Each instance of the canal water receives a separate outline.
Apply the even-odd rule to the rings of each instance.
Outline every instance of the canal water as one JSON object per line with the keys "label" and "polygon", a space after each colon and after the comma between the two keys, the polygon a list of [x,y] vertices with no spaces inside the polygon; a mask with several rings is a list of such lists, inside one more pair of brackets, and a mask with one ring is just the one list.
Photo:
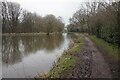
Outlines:
{"label": "canal water", "polygon": [[2,77],[5,78],[31,78],[35,77],[38,73],[48,72],[52,67],[53,65],[62,54],[63,54],[64,50],[67,50],[69,46],[70,40],[71,38],[66,34],[68,33],[64,33],[64,34],[47,35],[38,35],[20,36],[3,36],[2,39]]}

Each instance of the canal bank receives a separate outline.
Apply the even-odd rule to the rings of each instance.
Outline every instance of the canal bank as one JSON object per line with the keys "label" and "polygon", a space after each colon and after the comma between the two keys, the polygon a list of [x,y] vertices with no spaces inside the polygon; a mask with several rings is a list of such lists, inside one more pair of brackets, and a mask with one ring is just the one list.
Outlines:
{"label": "canal bank", "polygon": [[79,60],[80,62],[80,58],[77,56],[77,52],[78,54],[81,50],[83,46],[84,42],[84,36],[85,35],[76,33],[73,35],[76,35],[76,38],[72,39],[73,40],[69,43],[71,43],[68,50],[66,51],[64,51],[63,55],[58,59],[57,63],[55,63],[51,70],[47,73],[38,74],[38,77],[47,78],[47,77],[50,78],[48,77],[53,78],[61,78],[61,77],[65,78],[69,77],[68,78],[72,76],[74,74],[70,74],[73,73],[73,70],[78,62]]}
{"label": "canal bank", "polygon": [[[102,51],[97,47],[104,43],[103,41],[101,44],[96,43],[95,39],[97,39],[97,42],[101,41],[100,39],[94,38],[89,35],[83,34],[78,34],[74,33],[79,37],[77,39],[73,39],[73,41],[68,50],[64,52],[60,59],[58,61],[48,73],[44,73],[37,76],[40,78],[116,78],[120,77],[118,75],[117,69],[118,71],[118,66],[117,61],[114,61],[114,56],[110,58],[108,54],[109,52],[104,51],[104,50]],[[107,48],[101,47],[102,48],[106,49]],[[115,50],[114,52],[118,51],[114,49]],[[112,64],[110,64],[111,62],[112,60]],[[106,45],[108,44],[103,44]],[[110,48],[110,45],[109,46]]]}

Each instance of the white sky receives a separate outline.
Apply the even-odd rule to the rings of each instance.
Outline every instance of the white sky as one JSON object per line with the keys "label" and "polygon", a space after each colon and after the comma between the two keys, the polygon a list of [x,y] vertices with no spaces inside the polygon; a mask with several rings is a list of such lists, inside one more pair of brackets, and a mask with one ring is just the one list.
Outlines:
{"label": "white sky", "polygon": [[80,4],[82,0],[8,0],[6,1],[16,2],[20,4],[23,9],[33,12],[35,12],[40,15],[43,16],[45,16],[47,14],[52,14],[56,16],[56,17],[61,16],[63,20],[67,25],[69,21],[69,19],[75,11],[79,9],[80,5]]}

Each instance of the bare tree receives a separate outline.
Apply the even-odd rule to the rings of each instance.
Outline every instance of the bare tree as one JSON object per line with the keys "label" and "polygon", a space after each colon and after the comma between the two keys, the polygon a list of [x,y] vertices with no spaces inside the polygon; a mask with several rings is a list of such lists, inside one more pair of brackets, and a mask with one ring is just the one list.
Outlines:
{"label": "bare tree", "polygon": [[20,5],[16,3],[11,2],[7,2],[8,10],[9,17],[8,15],[10,22],[10,26],[12,30],[13,33],[17,32],[17,28],[19,23],[19,18],[21,11]]}
{"label": "bare tree", "polygon": [[[92,3],[88,2],[84,4],[86,5],[82,6],[85,8],[80,7],[80,9],[74,13],[72,18],[70,18],[70,29],[72,25],[73,27],[79,24],[80,27],[82,27],[82,25],[87,25],[87,31],[89,34],[93,34],[100,38],[104,39],[106,41],[114,44],[118,44],[119,47],[120,45],[120,38],[117,36],[120,36],[120,31],[119,33],[120,29],[120,2],[90,2]],[[83,11],[86,11],[82,14],[81,10],[84,9]]]}
{"label": "bare tree", "polygon": [[19,16],[21,11],[20,5],[16,3],[10,2],[2,2],[2,14],[1,12],[2,16],[2,26],[3,32],[14,32],[12,33],[16,32],[17,29],[16,29],[18,25],[19,20]]}

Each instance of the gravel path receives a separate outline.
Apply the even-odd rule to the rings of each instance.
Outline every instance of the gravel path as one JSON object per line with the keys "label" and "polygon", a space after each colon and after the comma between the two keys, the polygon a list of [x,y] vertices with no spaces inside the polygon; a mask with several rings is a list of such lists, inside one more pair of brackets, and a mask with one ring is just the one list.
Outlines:
{"label": "gravel path", "polygon": [[79,54],[78,52],[75,56],[79,57],[80,61],[79,60],[73,70],[72,76],[75,78],[111,78],[111,74],[109,66],[102,55],[102,53],[95,47],[93,42],[87,37],[85,37],[85,43],[83,48]]}

